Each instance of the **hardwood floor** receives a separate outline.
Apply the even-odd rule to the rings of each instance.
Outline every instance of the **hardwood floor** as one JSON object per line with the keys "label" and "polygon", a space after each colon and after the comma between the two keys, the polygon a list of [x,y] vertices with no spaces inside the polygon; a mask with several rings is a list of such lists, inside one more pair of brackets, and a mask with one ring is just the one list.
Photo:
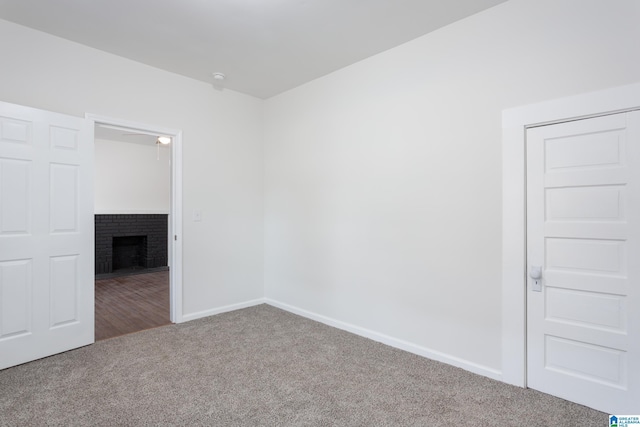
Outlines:
{"label": "hardwood floor", "polygon": [[150,273],[140,274],[104,279],[95,280],[95,341],[170,324],[169,271],[161,271]]}

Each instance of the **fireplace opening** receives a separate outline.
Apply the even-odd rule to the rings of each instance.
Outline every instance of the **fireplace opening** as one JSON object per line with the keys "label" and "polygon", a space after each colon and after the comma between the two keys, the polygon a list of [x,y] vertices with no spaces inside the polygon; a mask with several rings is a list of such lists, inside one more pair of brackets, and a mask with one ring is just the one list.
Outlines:
{"label": "fireplace opening", "polygon": [[135,270],[148,268],[146,264],[147,253],[147,236],[128,236],[124,237],[113,237],[112,247],[113,253],[113,271],[115,272],[119,270]]}

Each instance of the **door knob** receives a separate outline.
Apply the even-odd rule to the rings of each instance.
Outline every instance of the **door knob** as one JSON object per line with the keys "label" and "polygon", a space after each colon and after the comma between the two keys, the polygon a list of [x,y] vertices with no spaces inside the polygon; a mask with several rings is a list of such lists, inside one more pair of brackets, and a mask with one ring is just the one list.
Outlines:
{"label": "door knob", "polygon": [[542,290],[541,282],[542,274],[542,267],[540,266],[531,266],[529,274],[532,280],[532,291],[541,292]]}
{"label": "door knob", "polygon": [[530,277],[535,280],[537,280],[541,279],[542,275],[542,267],[540,266],[531,266],[530,273]]}

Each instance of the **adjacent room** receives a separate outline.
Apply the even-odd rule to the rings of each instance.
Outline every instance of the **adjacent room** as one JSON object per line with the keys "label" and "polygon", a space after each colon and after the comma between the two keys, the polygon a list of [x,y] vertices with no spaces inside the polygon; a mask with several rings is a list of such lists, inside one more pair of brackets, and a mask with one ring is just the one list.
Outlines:
{"label": "adjacent room", "polygon": [[[638,221],[640,106],[640,3],[636,0],[368,0],[197,1],[167,2],[0,0],[0,292],[0,424],[386,425],[605,425],[613,414],[638,414],[640,397],[640,314],[633,310],[640,302],[640,225]],[[148,228],[107,238],[122,250],[116,269],[164,274],[162,327],[102,340],[97,333],[96,274],[114,274],[114,258],[97,258],[97,223],[105,215],[163,216],[166,251],[150,256]],[[145,135],[99,137],[98,123]],[[170,136],[170,145],[135,143],[144,136]]]}
{"label": "adjacent room", "polygon": [[130,129],[98,124],[94,131],[95,163],[94,204],[95,226],[95,340],[109,338],[169,324],[170,318],[169,235],[169,218],[171,206],[170,138],[151,135]]}

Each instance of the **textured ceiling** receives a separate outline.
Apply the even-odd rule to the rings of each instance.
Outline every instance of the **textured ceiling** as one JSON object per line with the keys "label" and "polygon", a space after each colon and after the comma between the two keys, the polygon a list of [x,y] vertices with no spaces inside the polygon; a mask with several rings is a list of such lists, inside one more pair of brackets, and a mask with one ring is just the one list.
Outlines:
{"label": "textured ceiling", "polygon": [[505,1],[501,0],[0,0],[0,18],[159,68],[206,82],[213,82],[212,72],[226,73],[225,87],[261,98],[267,98],[413,39]]}

